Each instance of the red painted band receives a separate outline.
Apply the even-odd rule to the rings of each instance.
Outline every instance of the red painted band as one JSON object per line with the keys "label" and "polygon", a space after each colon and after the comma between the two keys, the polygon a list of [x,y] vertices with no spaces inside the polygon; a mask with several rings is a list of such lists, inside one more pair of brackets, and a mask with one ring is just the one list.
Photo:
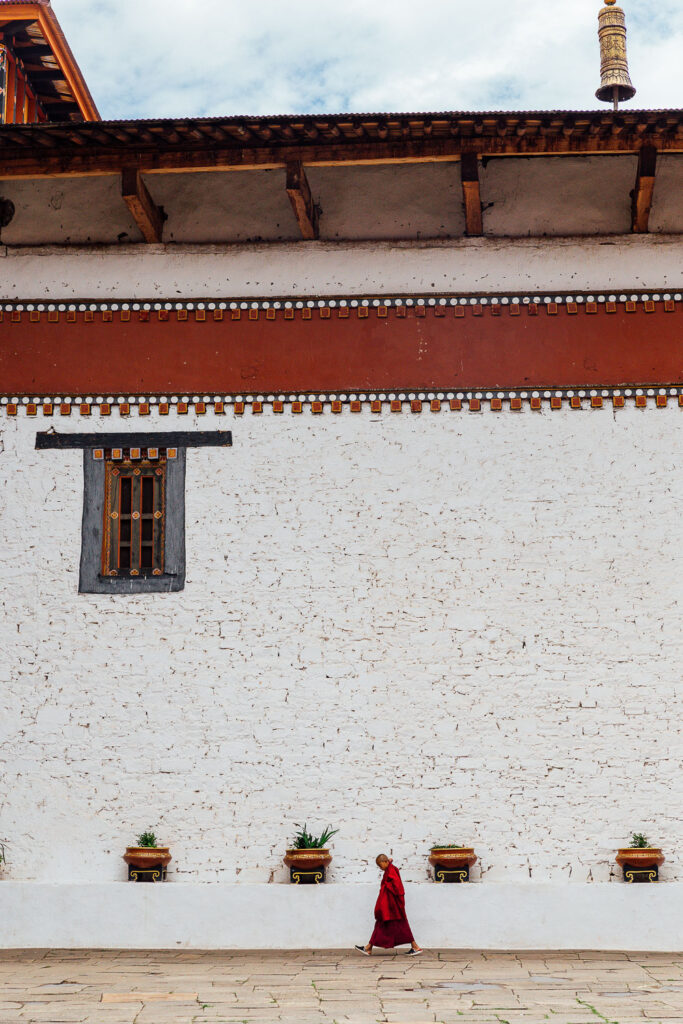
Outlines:
{"label": "red painted band", "polygon": [[672,315],[661,302],[648,312],[641,303],[633,313],[620,304],[614,313],[599,307],[598,315],[572,314],[562,304],[551,312],[540,306],[533,315],[527,307],[510,316],[513,307],[481,307],[475,315],[456,312],[463,307],[391,307],[386,316],[371,307],[362,318],[357,310],[332,309],[332,317],[321,316],[321,310],[278,310],[275,318],[241,316],[218,319],[200,310],[162,320],[157,312],[114,312],[110,322],[101,311],[60,313],[56,322],[43,314],[37,322],[27,314],[5,313],[0,326],[0,392],[7,395],[193,393],[254,394],[312,392],[608,387],[683,383],[683,335],[680,304]]}

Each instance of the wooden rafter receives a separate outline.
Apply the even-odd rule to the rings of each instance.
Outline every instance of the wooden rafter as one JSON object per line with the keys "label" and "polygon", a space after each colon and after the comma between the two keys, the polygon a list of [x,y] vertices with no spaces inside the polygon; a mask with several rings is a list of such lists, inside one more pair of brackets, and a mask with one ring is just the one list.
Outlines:
{"label": "wooden rafter", "polygon": [[283,168],[292,163],[303,163],[306,167],[460,161],[462,154],[476,150],[480,157],[617,154],[638,154],[644,145],[655,146],[658,152],[683,153],[683,111],[636,112],[631,114],[598,111],[585,114],[568,112],[561,116],[529,113],[508,119],[503,115],[452,115],[447,117],[390,115],[362,123],[351,115],[316,121],[306,119],[256,120],[220,119],[83,124],[83,139],[74,141],[64,124],[28,125],[24,130],[30,146],[8,139],[0,126],[0,178],[26,178],[115,174],[134,163],[141,173],[244,170]]}
{"label": "wooden rafter", "polygon": [[129,167],[122,170],[122,196],[147,243],[160,243],[162,239],[164,221],[166,217],[162,208],[154,203],[138,169]]}
{"label": "wooden rafter", "polygon": [[[80,70],[66,41],[58,21],[47,0],[29,0],[25,2],[0,2],[0,31],[14,35],[13,48],[31,60],[41,56],[53,59],[60,70],[68,91],[69,110],[50,111],[53,117],[75,116],[80,120],[92,121],[99,120],[99,114]],[[43,90],[39,87],[39,101],[43,103]]]}
{"label": "wooden rafter", "polygon": [[466,235],[471,236],[481,236],[483,232],[483,225],[481,195],[480,188],[478,158],[477,153],[463,153],[461,163],[461,175],[466,225]]}
{"label": "wooden rafter", "polygon": [[49,68],[33,68],[27,67],[26,71],[29,81],[41,82],[60,81],[64,80],[64,75],[61,69]]}
{"label": "wooden rafter", "polygon": [[289,161],[286,166],[287,179],[286,187],[303,239],[312,240],[319,238],[318,210],[314,202],[302,161]]}
{"label": "wooden rafter", "polygon": [[635,187],[632,193],[632,229],[634,233],[647,233],[649,229],[649,219],[652,205],[655,183],[657,159],[657,151],[654,147],[646,145],[640,150],[637,175]]}
{"label": "wooden rafter", "polygon": [[32,20],[16,20],[2,23],[1,30],[4,38],[8,40],[12,38],[15,34],[23,32],[32,25]]}

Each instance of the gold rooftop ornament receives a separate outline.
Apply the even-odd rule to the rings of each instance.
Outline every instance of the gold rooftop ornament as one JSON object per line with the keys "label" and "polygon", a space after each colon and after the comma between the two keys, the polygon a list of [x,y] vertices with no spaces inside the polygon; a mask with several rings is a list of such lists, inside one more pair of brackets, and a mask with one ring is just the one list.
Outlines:
{"label": "gold rooftop ornament", "polygon": [[599,13],[599,36],[601,56],[601,85],[595,94],[598,99],[605,102],[613,102],[616,111],[619,103],[629,100],[635,95],[636,91],[632,84],[629,73],[626,43],[626,24],[624,10],[616,5],[616,0],[605,0],[606,5]]}

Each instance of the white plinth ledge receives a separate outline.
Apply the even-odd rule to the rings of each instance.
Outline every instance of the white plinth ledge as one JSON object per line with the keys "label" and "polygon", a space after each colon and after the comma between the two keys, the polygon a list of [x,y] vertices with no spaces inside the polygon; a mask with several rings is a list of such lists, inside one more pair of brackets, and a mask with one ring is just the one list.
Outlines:
{"label": "white plinth ledge", "polygon": [[[377,887],[364,884],[327,884],[323,886],[113,883],[77,885],[11,882],[0,882],[0,947],[7,949],[37,948],[170,949],[341,949],[369,939]],[[466,885],[411,884],[406,887],[407,911],[418,942],[432,948],[504,950],[594,950],[654,952],[683,951],[683,884],[628,885],[624,883],[564,884],[472,884]]]}

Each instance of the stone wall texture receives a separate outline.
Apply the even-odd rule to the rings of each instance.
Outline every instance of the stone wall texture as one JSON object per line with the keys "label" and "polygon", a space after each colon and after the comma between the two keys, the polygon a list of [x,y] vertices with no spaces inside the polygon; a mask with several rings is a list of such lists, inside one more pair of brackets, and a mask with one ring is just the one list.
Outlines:
{"label": "stone wall texture", "polygon": [[[475,876],[500,881],[606,881],[613,877],[613,849],[641,829],[669,855],[661,877],[683,881],[680,784],[683,749],[680,703],[683,506],[681,409],[669,408],[506,413],[342,414],[183,418],[182,429],[234,429],[234,448],[187,452],[187,586],[181,594],[107,597],[77,594],[82,502],[82,453],[34,450],[35,433],[52,421],[0,417],[0,778],[0,837],[10,841],[7,877],[14,880],[123,880],[122,850],[150,825],[173,849],[170,877],[181,881],[284,882],[282,854],[296,822],[341,828],[333,843],[332,881],[373,881],[377,852],[391,852],[409,881],[426,881],[430,842],[474,844],[481,858]],[[135,429],[138,419],[109,421],[54,423],[57,430]],[[176,426],[151,416],[144,430]]]}

